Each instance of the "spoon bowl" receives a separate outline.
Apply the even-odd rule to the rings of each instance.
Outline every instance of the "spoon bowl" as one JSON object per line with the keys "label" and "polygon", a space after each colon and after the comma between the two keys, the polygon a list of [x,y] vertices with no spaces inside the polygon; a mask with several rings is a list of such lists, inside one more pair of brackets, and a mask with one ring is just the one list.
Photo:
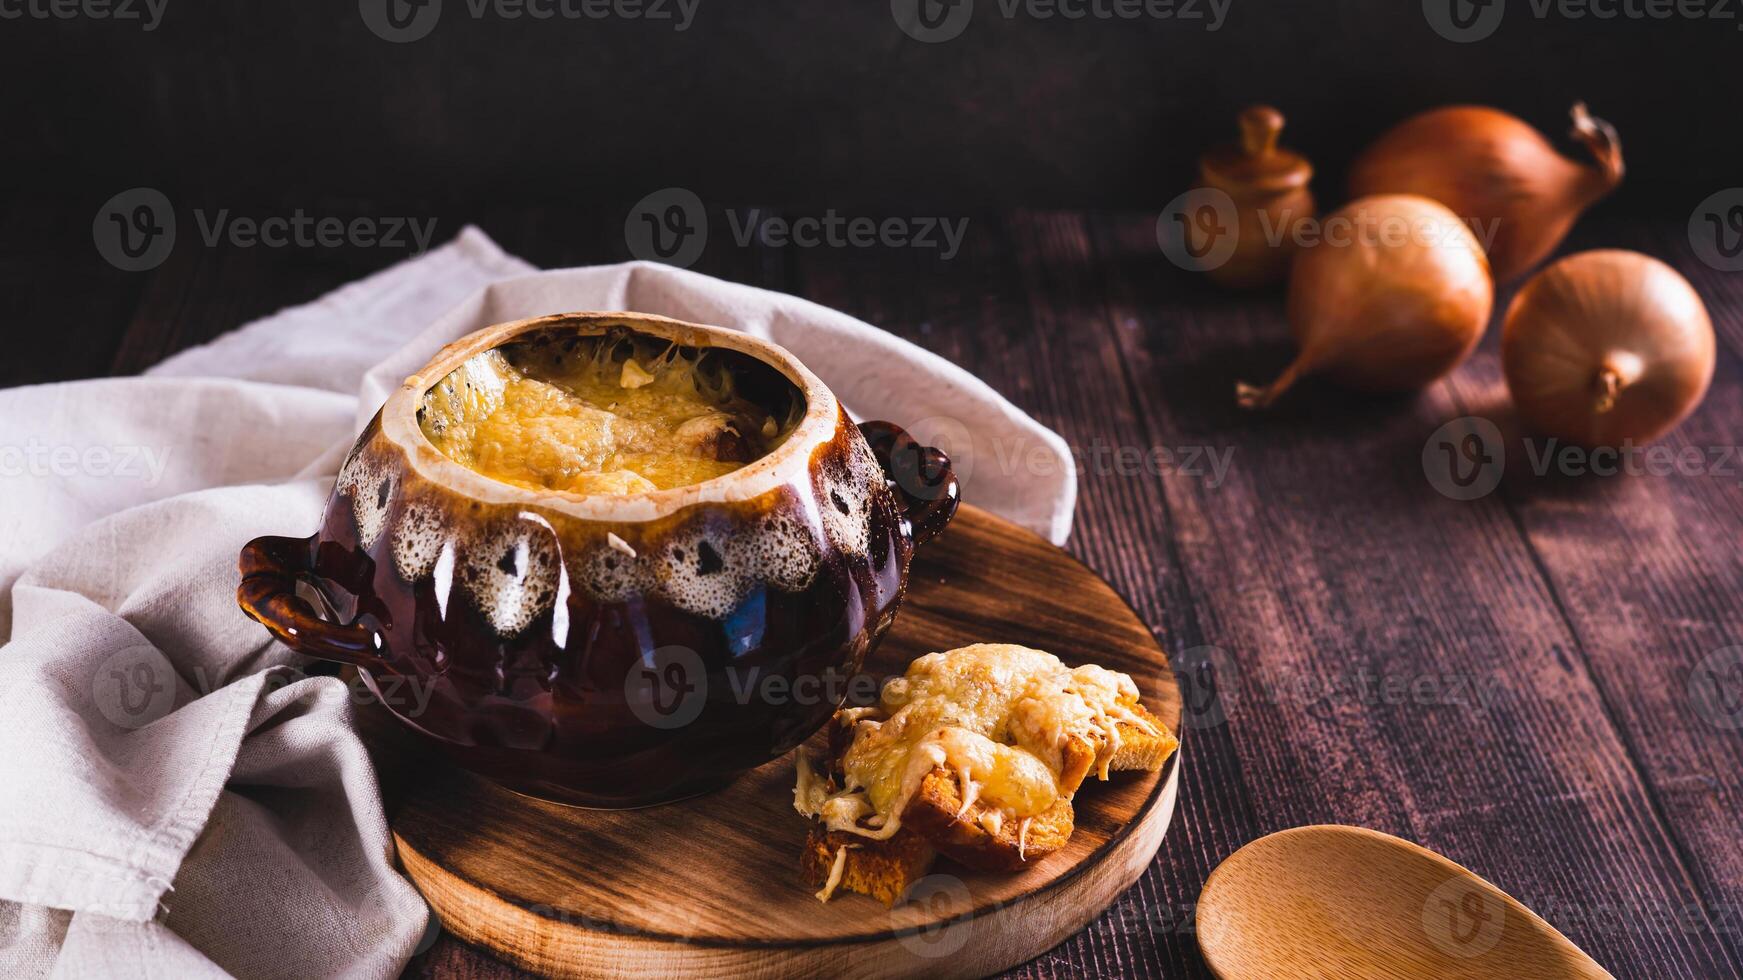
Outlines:
{"label": "spoon bowl", "polygon": [[1496,886],[1439,854],[1391,835],[1356,827],[1323,824],[1287,830],[1253,841],[1232,854],[1212,873],[1201,895],[1197,915],[1199,944],[1213,972],[1223,980],[1269,980],[1274,977],[1403,980],[1426,977],[1490,980],[1497,978],[1614,978],[1564,935]]}

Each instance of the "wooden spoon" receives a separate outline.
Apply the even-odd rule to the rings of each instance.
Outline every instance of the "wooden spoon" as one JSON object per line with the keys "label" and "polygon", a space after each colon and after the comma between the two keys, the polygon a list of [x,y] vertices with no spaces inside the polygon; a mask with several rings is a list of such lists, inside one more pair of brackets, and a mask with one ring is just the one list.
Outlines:
{"label": "wooden spoon", "polygon": [[1401,980],[1424,978],[1608,978],[1612,976],[1556,929],[1494,885],[1439,854],[1393,836],[1357,827],[1325,825],[1285,830],[1246,844],[1215,869],[1202,891],[1197,914],[1198,942],[1211,968],[1222,980],[1271,980],[1278,977]]}

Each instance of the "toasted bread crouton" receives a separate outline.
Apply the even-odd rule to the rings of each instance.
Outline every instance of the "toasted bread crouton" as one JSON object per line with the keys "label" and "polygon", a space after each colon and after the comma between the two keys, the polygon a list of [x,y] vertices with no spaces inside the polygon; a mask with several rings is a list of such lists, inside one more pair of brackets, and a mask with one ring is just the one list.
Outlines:
{"label": "toasted bread crouton", "polygon": [[1095,764],[1106,740],[1100,737],[1077,736],[1068,739],[1060,751],[1061,767],[1057,779],[1060,793],[1068,797],[1075,793],[1082,783],[1095,769]]}
{"label": "toasted bread crouton", "polygon": [[[1178,745],[1178,740],[1165,725],[1141,704],[1136,703],[1126,706],[1154,729],[1154,733],[1130,722],[1117,723],[1118,746],[1108,763],[1109,771],[1157,771]],[[1069,740],[1060,751],[1062,764],[1058,779],[1061,794],[1073,795],[1090,775],[1097,775],[1096,762],[1106,746],[1106,737],[1099,734],[1079,735]]]}
{"label": "toasted bread crouton", "polygon": [[[820,824],[814,824],[809,833],[801,860],[801,872],[807,885],[820,889],[819,897],[826,899],[834,891],[844,890],[872,896],[888,906],[894,906],[914,883],[927,874],[935,858],[935,850],[925,839],[905,828],[886,840],[875,840],[851,833],[825,830]],[[842,873],[831,889],[830,879],[839,860]]]}
{"label": "toasted bread crouton", "polygon": [[1069,799],[1062,796],[1047,810],[1028,819],[1006,818],[982,821],[988,813],[996,813],[998,809],[978,799],[964,809],[958,778],[942,766],[928,774],[903,813],[903,827],[929,841],[940,853],[972,869],[1010,871],[1026,868],[1063,847],[1074,829],[1074,813]]}
{"label": "toasted bread crouton", "polygon": [[1133,704],[1130,709],[1150,725],[1158,734],[1152,734],[1128,723],[1119,724],[1120,744],[1108,767],[1116,771],[1158,771],[1179,745],[1178,739],[1163,723],[1140,704]]}
{"label": "toasted bread crouton", "polygon": [[[1112,770],[1159,770],[1178,747],[1178,739],[1139,700],[1140,693],[1130,677],[1092,665],[1070,669],[1046,652],[1007,644],[978,644],[916,659],[903,677],[884,689],[877,705],[841,709],[813,741],[821,749],[816,764],[802,751],[794,794],[796,810],[814,820],[801,861],[804,878],[823,900],[842,888],[895,905],[941,856],[977,871],[1012,872],[1028,868],[1063,848],[1075,829],[1074,795],[1088,778],[1108,779]],[[900,829],[886,841],[827,827],[874,827],[899,818]],[[875,799],[890,812],[873,812]]]}

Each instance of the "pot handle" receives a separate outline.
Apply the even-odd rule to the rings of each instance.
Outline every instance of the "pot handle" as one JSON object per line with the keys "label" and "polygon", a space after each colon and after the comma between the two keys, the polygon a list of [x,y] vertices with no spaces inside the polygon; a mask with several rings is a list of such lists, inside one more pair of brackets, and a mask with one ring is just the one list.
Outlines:
{"label": "pot handle", "polygon": [[953,517],[960,503],[960,487],[947,454],[938,448],[922,446],[900,427],[887,421],[872,421],[859,424],[859,428],[886,477],[911,528],[911,537],[915,544],[925,543],[941,532]]}
{"label": "pot handle", "polygon": [[297,653],[361,667],[377,665],[383,642],[378,631],[360,624],[335,624],[320,618],[313,607],[295,592],[297,581],[310,572],[311,540],[266,535],[249,542],[242,551],[239,560],[241,580],[237,593],[238,604],[247,615],[264,625],[277,638]]}

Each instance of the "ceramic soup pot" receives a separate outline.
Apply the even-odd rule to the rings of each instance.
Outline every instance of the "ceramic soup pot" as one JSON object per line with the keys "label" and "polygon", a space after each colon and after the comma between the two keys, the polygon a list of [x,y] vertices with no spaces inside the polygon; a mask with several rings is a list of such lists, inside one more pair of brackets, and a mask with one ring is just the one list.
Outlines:
{"label": "ceramic soup pot", "polygon": [[[745,333],[632,313],[574,313],[499,324],[452,343],[393,394],[363,432],[342,467],[320,529],[309,538],[261,537],[241,552],[240,607],[298,653],[353,665],[381,702],[407,725],[433,739],[462,765],[520,792],[571,804],[612,807],[653,804],[703,792],[792,749],[828,720],[902,603],[912,551],[946,526],[960,498],[947,456],[917,444],[892,423],[852,423],[830,390],[789,352]],[[738,470],[690,486],[618,495],[528,489],[489,478],[437,450],[418,423],[426,392],[474,357],[513,342],[548,342],[627,329],[631,334],[692,348],[736,351],[763,376],[750,386],[790,386],[797,421],[786,441]]]}

